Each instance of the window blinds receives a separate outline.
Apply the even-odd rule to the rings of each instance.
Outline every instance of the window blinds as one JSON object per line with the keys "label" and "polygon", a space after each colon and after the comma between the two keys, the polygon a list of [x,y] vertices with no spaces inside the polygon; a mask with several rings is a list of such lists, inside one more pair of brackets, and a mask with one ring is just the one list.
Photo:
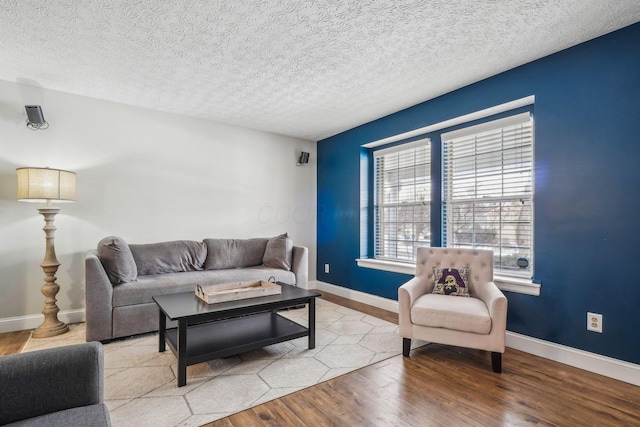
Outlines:
{"label": "window blinds", "polygon": [[494,250],[495,269],[523,273],[531,270],[533,222],[532,196],[533,192],[533,129],[529,112],[443,134],[443,241],[446,246],[486,248]]}
{"label": "window blinds", "polygon": [[375,258],[405,260],[410,261],[415,259],[415,247],[420,246],[428,246],[430,241],[431,161],[430,141],[426,138],[418,141],[380,150],[374,152],[375,166],[374,175],[376,192],[374,201],[375,209]]}

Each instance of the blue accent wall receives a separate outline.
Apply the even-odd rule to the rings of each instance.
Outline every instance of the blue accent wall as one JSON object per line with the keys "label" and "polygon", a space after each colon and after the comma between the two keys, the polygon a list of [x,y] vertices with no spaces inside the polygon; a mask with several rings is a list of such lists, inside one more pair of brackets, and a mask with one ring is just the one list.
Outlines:
{"label": "blue accent wall", "polygon": [[[365,229],[361,232],[360,216],[368,214],[361,206],[361,169],[363,144],[535,94],[534,118],[535,134],[535,281],[542,284],[540,297],[505,291],[509,301],[508,330],[556,343],[634,363],[640,364],[640,203],[640,27],[638,23],[425,102],[318,142],[318,181],[317,278],[321,281],[396,300],[398,287],[411,276],[358,267],[355,262],[367,245]],[[603,334],[586,331],[586,311],[603,314]],[[330,274],[324,274],[324,263],[330,264]]]}

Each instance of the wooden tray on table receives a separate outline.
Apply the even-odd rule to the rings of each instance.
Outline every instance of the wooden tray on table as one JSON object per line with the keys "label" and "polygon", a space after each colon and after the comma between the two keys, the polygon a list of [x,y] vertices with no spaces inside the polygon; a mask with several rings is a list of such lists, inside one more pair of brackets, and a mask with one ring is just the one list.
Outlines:
{"label": "wooden tray on table", "polygon": [[258,281],[253,281],[237,282],[204,286],[196,285],[195,293],[197,297],[209,304],[266,296],[281,294],[281,286],[275,283],[260,280]]}

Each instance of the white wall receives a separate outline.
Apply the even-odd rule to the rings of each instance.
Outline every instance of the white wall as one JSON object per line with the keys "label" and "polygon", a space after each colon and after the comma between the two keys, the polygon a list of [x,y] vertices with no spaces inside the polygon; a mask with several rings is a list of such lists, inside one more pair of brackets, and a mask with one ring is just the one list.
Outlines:
{"label": "white wall", "polygon": [[[32,86],[0,81],[0,332],[15,330],[16,319],[40,314],[45,301],[40,289],[44,282],[44,274],[40,266],[44,256],[45,240],[43,217],[36,210],[41,205],[16,201],[16,168],[28,166],[49,167],[77,172],[78,203],[57,205],[62,209],[56,218],[55,248],[60,265],[57,276],[61,289],[57,297],[61,313],[84,309],[84,254],[106,235],[119,235],[132,244],[182,239],[267,237],[289,231],[295,243],[310,248],[309,279],[315,281],[316,179],[316,146],[315,142],[122,105],[48,90]],[[24,104],[41,105],[50,129],[33,131],[27,129]],[[300,151],[311,152],[309,165],[295,166]]]}

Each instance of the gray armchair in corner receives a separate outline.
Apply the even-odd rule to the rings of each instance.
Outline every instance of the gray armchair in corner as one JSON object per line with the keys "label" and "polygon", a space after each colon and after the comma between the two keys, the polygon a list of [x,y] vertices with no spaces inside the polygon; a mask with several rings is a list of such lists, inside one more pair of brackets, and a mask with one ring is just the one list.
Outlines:
{"label": "gray armchair in corner", "polygon": [[109,413],[104,401],[104,356],[102,344],[95,342],[74,345],[5,356],[0,356],[0,425],[21,426],[82,426],[87,427],[111,425]]}

